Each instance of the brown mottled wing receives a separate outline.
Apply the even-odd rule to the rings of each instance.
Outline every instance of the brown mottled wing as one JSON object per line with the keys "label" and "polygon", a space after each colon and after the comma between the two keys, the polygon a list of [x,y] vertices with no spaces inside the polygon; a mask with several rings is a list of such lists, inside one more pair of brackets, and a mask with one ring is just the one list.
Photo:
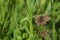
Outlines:
{"label": "brown mottled wing", "polygon": [[45,14],[44,19],[46,22],[50,20],[50,18],[47,14],[46,16]]}
{"label": "brown mottled wing", "polygon": [[39,22],[40,16],[36,15],[35,18],[35,23],[39,26],[40,23]]}

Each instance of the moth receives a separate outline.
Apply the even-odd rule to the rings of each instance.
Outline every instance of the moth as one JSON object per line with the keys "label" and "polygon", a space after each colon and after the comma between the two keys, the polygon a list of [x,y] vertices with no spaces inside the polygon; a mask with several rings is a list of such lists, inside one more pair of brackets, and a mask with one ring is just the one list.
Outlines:
{"label": "moth", "polygon": [[35,18],[35,22],[37,25],[37,26],[46,24],[50,19],[51,18],[47,15],[41,15],[43,16],[36,15]]}

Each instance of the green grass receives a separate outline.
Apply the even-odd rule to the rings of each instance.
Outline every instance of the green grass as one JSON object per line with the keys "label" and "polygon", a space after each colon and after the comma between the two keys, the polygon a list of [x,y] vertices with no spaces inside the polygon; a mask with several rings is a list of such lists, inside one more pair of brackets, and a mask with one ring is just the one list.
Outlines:
{"label": "green grass", "polygon": [[[60,1],[58,0],[0,0],[0,40],[60,40]],[[41,15],[41,16],[45,14],[46,14],[47,12],[47,14],[50,18],[50,21],[47,22],[47,24],[38,26],[37,25],[35,22],[35,19],[34,19],[36,15]],[[41,32],[45,32],[43,31],[48,32],[47,36],[45,35]],[[42,36],[41,37],[42,34],[44,35]],[[51,34],[50,32],[51,30]],[[46,37],[43,37],[44,36]]]}

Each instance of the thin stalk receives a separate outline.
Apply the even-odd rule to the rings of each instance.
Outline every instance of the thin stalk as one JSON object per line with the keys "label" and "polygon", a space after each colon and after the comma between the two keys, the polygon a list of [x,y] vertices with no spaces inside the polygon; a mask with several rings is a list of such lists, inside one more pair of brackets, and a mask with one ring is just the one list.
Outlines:
{"label": "thin stalk", "polygon": [[53,39],[54,40],[56,40],[56,33],[55,26],[55,22],[53,22],[52,32],[53,34],[52,33]]}
{"label": "thin stalk", "polygon": [[[33,37],[33,31],[32,20],[32,15],[28,15],[29,25],[30,23],[30,29],[29,40],[31,40]],[[30,19],[30,17],[31,17],[31,18]]]}
{"label": "thin stalk", "polygon": [[32,8],[33,4],[32,5],[30,0],[27,0],[27,6],[28,10],[27,8],[28,12],[27,15],[29,23],[30,28],[29,39],[30,40],[34,40],[32,39],[33,37],[33,28],[32,23],[32,19],[33,15],[32,17],[33,11],[32,9],[34,8]]}

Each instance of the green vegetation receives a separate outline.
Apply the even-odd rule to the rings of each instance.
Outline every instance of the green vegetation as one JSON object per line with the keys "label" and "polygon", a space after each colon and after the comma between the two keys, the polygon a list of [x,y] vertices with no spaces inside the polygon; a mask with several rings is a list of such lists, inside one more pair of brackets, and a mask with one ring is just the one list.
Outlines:
{"label": "green vegetation", "polygon": [[[60,40],[60,0],[0,0],[0,40]],[[35,19],[36,15],[40,16],[38,17],[40,18]],[[45,18],[48,18],[46,17],[51,18],[49,20]],[[40,25],[41,21],[43,23],[45,23]],[[48,15],[47,16],[47,17],[44,16]],[[42,17],[43,18],[40,17],[41,15]],[[36,23],[37,22],[39,23]]]}

